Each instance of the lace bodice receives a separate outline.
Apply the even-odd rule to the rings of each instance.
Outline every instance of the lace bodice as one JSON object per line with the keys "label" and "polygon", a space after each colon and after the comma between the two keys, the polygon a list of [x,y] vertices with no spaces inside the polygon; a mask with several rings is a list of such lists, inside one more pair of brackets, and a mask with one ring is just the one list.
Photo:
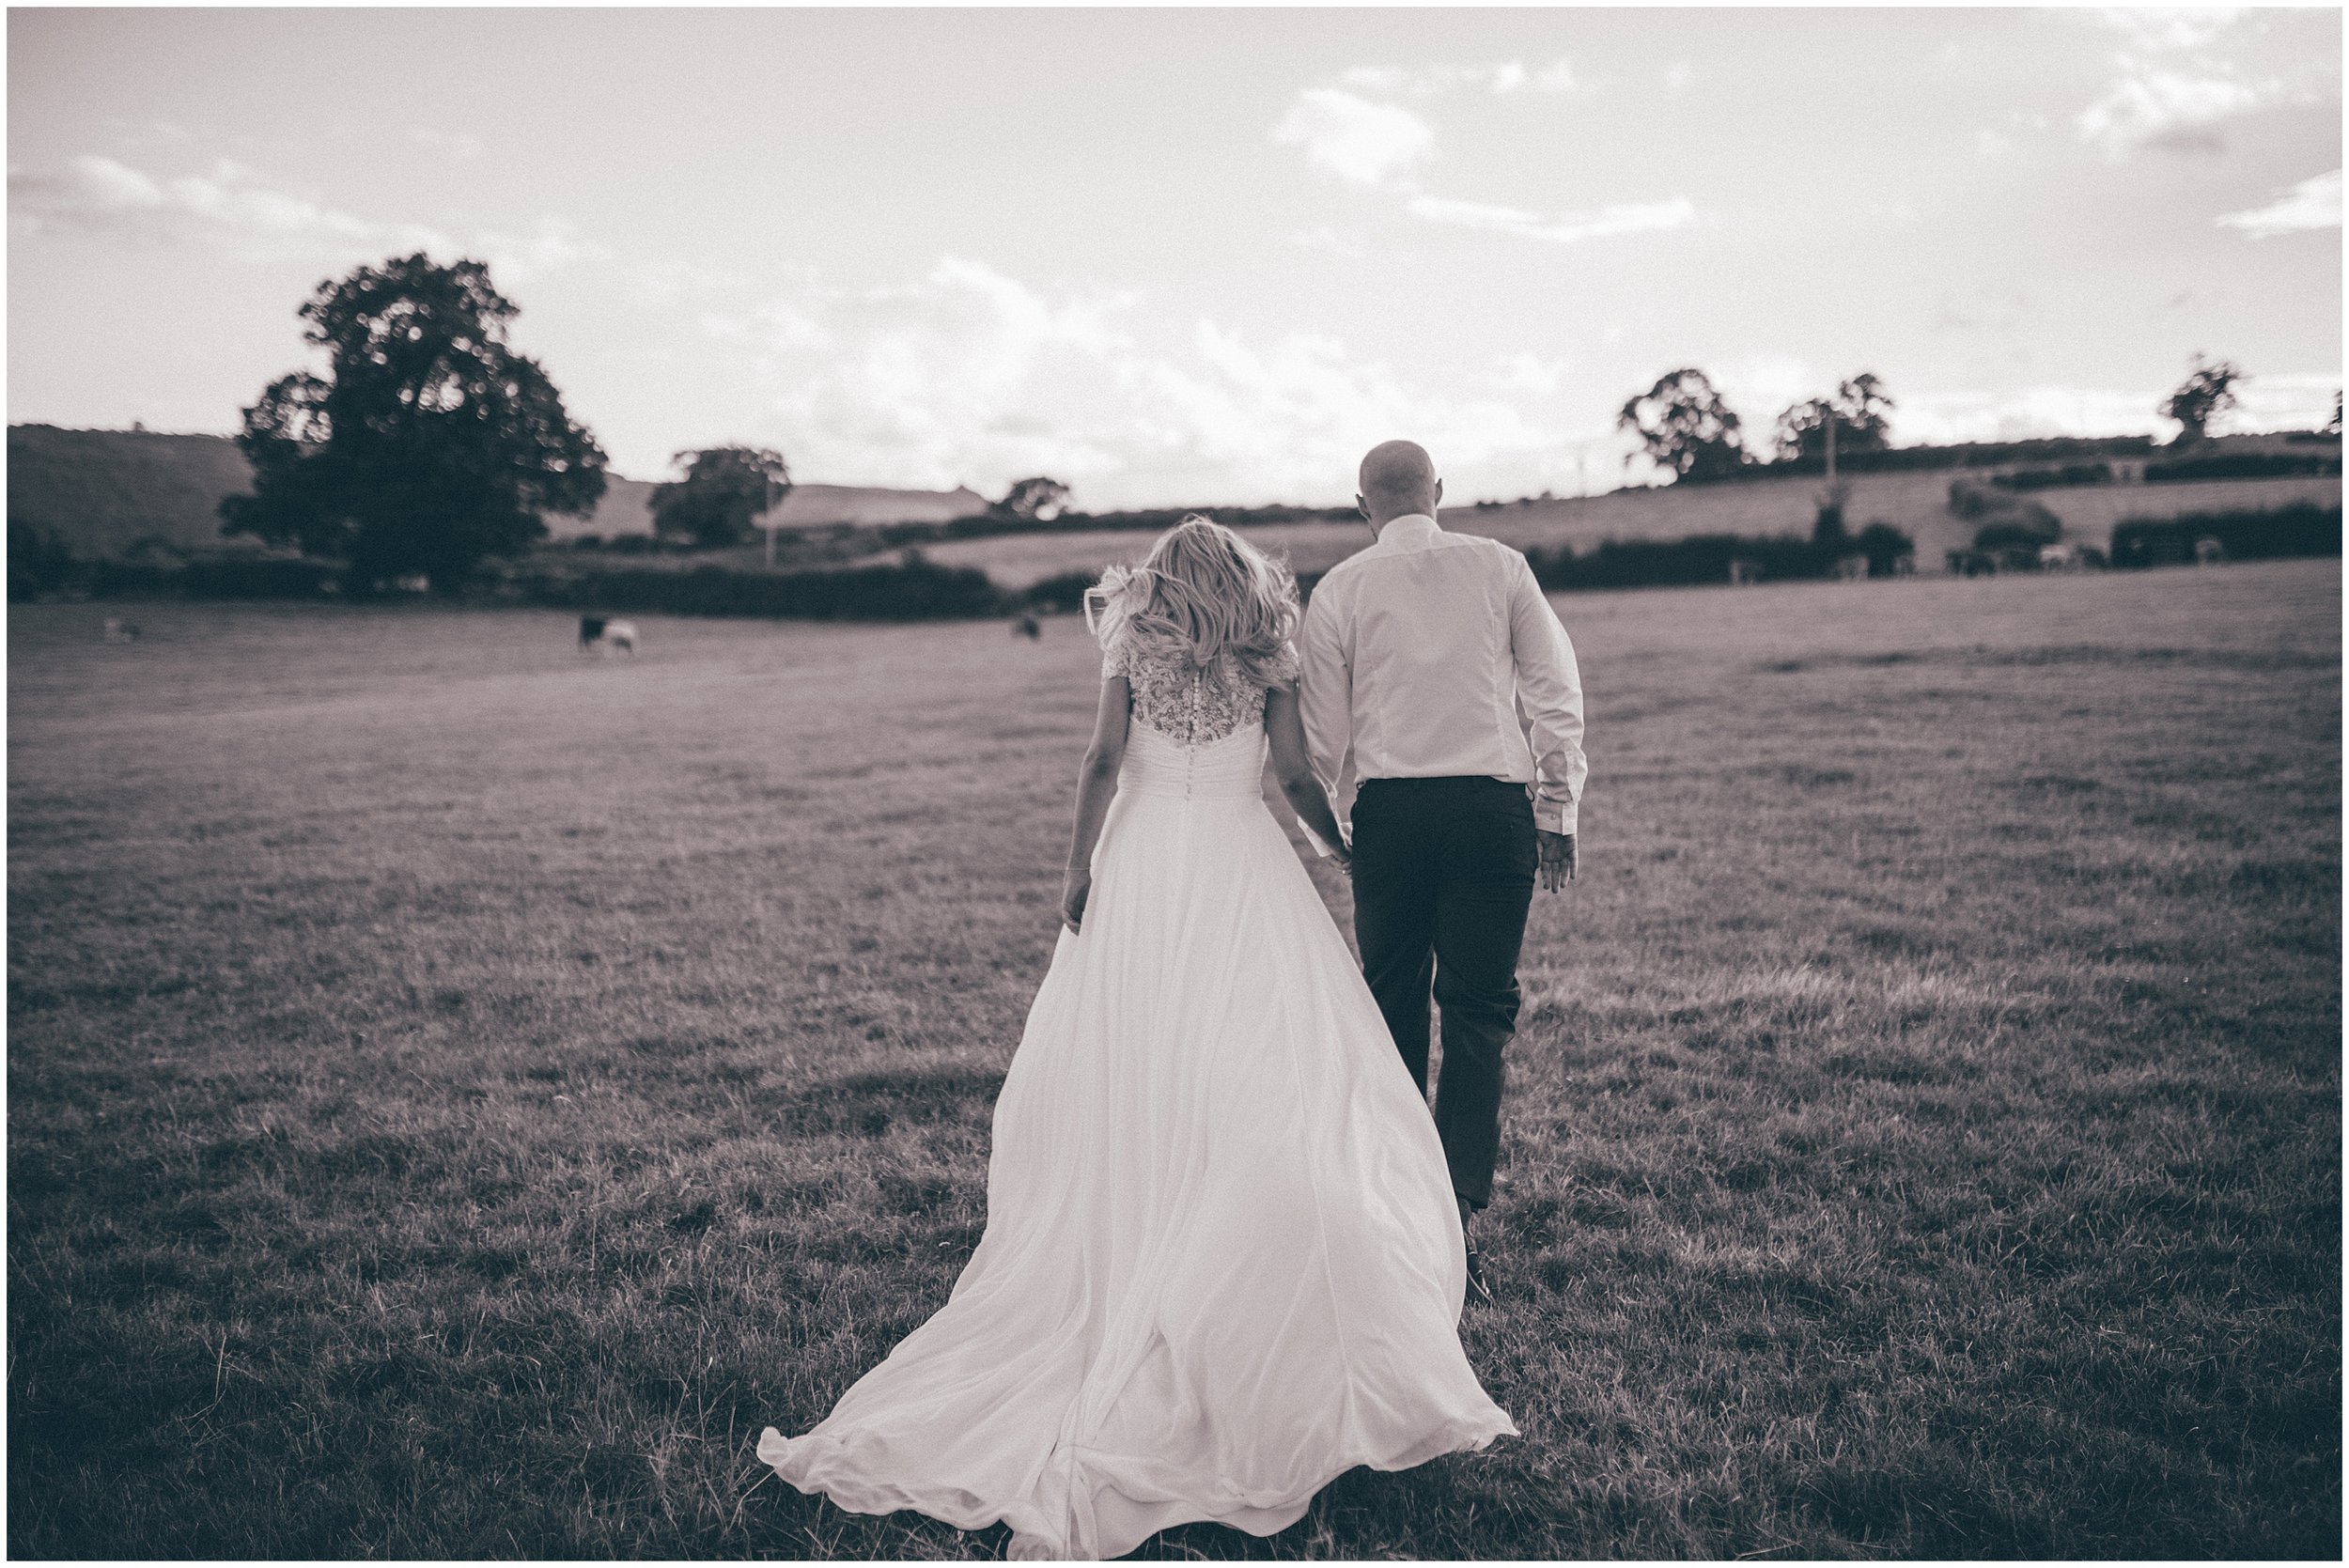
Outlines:
{"label": "lace bodice", "polygon": [[[1248,677],[1234,659],[1221,658],[1205,670],[1143,657],[1123,642],[1113,644],[1104,658],[1103,677],[1125,676],[1131,690],[1134,720],[1166,737],[1187,745],[1200,745],[1227,737],[1263,717],[1266,688]],[[1284,644],[1275,673],[1289,681],[1295,678],[1298,660],[1293,648]]]}

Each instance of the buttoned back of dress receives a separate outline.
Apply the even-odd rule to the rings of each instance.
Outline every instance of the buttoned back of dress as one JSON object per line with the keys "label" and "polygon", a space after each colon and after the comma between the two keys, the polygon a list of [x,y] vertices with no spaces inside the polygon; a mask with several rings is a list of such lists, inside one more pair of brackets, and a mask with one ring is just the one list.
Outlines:
{"label": "buttoned back of dress", "polygon": [[[1249,677],[1237,659],[1222,655],[1204,668],[1179,661],[1144,656],[1121,637],[1107,650],[1103,678],[1124,676],[1131,689],[1133,721],[1178,745],[1198,746],[1220,740],[1262,721],[1267,686]],[[1284,645],[1273,674],[1286,681],[1295,679],[1296,655]]]}

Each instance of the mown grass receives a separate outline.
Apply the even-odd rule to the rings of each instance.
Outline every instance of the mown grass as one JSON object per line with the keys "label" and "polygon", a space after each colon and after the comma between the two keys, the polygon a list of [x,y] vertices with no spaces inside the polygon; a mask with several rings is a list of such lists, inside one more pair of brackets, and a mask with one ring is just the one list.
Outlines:
{"label": "mown grass", "polygon": [[[521,613],[158,607],[136,645],[100,644],[95,606],[18,608],[10,623],[9,1550],[35,1557],[1000,1556],[1003,1534],[847,1515],[780,1486],[750,1452],[761,1425],[801,1430],[943,1296],[982,1227],[988,1108],[1045,958],[1094,660],[1067,619],[1030,645],[989,625],[878,629],[649,620],[638,662],[580,660],[564,616]],[[1403,1475],[1348,1474],[1270,1542],[1199,1526],[1156,1538],[1152,1556],[2337,1556],[2341,1545],[2339,566],[2332,562],[2091,577],[1624,594],[1561,599],[1590,683],[1592,777],[1581,882],[1536,909],[1489,1243],[1501,1301],[1466,1318],[1469,1355],[1525,1436]],[[1343,924],[1345,884],[1314,868]]]}

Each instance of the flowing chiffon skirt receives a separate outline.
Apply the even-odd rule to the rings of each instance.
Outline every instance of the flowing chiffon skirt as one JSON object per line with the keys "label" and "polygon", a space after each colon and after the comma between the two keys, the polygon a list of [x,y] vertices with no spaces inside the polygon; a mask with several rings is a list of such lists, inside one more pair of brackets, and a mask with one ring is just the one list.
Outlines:
{"label": "flowing chiffon skirt", "polygon": [[946,1305],[846,1392],[826,1421],[796,1439],[767,1428],[757,1452],[791,1484],[861,1514],[913,1509],[966,1529],[1007,1522],[1015,1559],[1121,1556],[1163,1528],[1211,1520],[1266,1536],[1298,1520],[1319,1488],[1356,1465],[1399,1470],[1517,1430],[1477,1382],[1456,1335],[1466,1281],[1459,1220],[1437,1132],[1344,942],[1261,795],[1262,725],[1190,748],[1137,723],[1102,835],[1081,935],[1063,930],[994,1110],[986,1231]]}

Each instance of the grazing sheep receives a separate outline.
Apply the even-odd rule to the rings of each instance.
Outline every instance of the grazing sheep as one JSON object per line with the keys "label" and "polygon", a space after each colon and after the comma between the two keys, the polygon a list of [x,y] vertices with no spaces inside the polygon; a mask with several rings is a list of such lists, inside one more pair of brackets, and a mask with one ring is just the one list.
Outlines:
{"label": "grazing sheep", "polygon": [[134,623],[126,622],[118,617],[109,616],[102,622],[102,639],[109,643],[127,644],[138,640],[141,635],[141,629]]}
{"label": "grazing sheep", "polygon": [[1012,631],[1013,636],[1023,636],[1033,641],[1040,641],[1041,631],[1040,623],[1033,613],[1023,613],[1013,623]]}
{"label": "grazing sheep", "polygon": [[582,615],[580,625],[580,645],[583,651],[591,649],[606,653],[624,648],[632,657],[636,649],[638,633],[631,622],[604,617]]}

